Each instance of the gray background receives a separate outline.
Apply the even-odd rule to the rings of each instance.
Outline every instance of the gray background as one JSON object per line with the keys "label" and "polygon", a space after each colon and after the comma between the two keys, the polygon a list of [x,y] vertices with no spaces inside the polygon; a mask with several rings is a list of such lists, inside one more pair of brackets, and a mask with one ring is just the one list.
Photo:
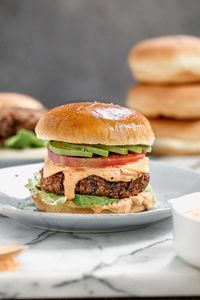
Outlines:
{"label": "gray background", "polygon": [[43,101],[48,107],[79,99],[95,99],[123,103],[129,86],[134,82],[127,66],[127,55],[132,45],[138,41],[143,39],[160,35],[173,34],[188,34],[199,35],[200,29],[200,1],[196,0],[0,0],[0,91],[15,91],[29,94]]}

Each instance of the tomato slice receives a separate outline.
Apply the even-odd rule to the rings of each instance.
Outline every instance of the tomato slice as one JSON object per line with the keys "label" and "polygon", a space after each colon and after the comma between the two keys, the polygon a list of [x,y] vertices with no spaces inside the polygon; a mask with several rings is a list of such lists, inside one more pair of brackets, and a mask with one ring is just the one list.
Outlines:
{"label": "tomato slice", "polygon": [[137,161],[138,160],[144,158],[145,154],[145,153],[138,154],[132,153],[130,153],[126,155],[114,154],[108,156],[110,157],[85,158],[81,158],[69,156],[65,156],[57,154],[56,154],[48,149],[48,154],[49,158],[53,163],[58,164],[63,166],[74,167],[89,167],[100,168],[112,166],[118,166]]}

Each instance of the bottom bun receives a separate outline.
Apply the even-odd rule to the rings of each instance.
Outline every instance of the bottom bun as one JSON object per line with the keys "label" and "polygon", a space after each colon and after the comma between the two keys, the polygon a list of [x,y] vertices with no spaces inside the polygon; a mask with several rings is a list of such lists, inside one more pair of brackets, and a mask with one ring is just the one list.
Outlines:
{"label": "bottom bun", "polygon": [[185,121],[172,119],[162,118],[159,118],[155,119],[149,119],[150,122],[156,137],[163,138],[172,138],[180,140],[191,141],[200,141],[200,120],[189,120]]}
{"label": "bottom bun", "polygon": [[153,146],[153,151],[152,153],[156,155],[182,155],[199,155],[200,153],[200,141],[192,141],[170,138],[161,138],[157,137],[155,142]]}
{"label": "bottom bun", "polygon": [[136,213],[148,210],[154,207],[154,199],[153,195],[149,192],[142,192],[135,196],[125,199],[121,199],[118,203],[114,203],[109,205],[106,205],[102,207],[98,207],[84,208],[78,206],[72,201],[67,201],[63,204],[56,205],[52,205],[45,203],[40,195],[34,195],[33,198],[35,205],[39,211],[45,212],[56,213],[67,213],[82,214],[105,213]]}
{"label": "bottom bun", "polygon": [[92,213],[92,211],[91,210],[87,208],[83,208],[79,207],[76,205],[71,201],[66,201],[66,203],[57,205],[52,205],[45,203],[40,195],[34,195],[33,198],[35,205],[39,211],[45,212],[56,213],[84,213],[82,214],[87,213],[85,214]]}
{"label": "bottom bun", "polygon": [[157,155],[196,155],[200,154],[200,120],[191,120],[185,121],[170,119],[159,118],[157,119],[151,119],[150,122],[154,131],[156,138],[153,147],[153,153]]}

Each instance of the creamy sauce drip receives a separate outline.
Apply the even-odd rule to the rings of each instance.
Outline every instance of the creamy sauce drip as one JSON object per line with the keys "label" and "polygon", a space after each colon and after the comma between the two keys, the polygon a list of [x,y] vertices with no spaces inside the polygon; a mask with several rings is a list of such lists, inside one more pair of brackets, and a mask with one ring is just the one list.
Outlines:
{"label": "creamy sauce drip", "polygon": [[149,173],[149,161],[147,157],[141,159],[134,163],[129,163],[122,166],[115,167],[95,168],[87,167],[81,168],[65,167],[57,165],[51,162],[47,156],[45,160],[44,170],[43,174],[44,178],[51,176],[59,172],[64,172],[64,185],[65,195],[67,198],[67,200],[72,200],[75,196],[75,189],[76,185],[80,180],[89,177],[87,176],[95,175],[100,177],[108,181],[121,181],[128,182],[137,178],[138,173]]}
{"label": "creamy sauce drip", "polygon": [[150,193],[146,192],[141,192],[136,196],[132,196],[128,198],[121,199],[118,203],[114,203],[107,205],[97,207],[90,207],[91,210],[95,213],[101,213],[106,211],[114,213],[134,213],[142,211],[151,209],[154,205],[154,201],[153,197]]}

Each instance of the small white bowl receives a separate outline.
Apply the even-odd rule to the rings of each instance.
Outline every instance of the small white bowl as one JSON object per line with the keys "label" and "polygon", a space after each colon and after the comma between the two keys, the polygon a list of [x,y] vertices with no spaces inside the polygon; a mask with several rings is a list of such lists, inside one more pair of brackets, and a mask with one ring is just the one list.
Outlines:
{"label": "small white bowl", "polygon": [[187,212],[193,209],[200,209],[200,192],[192,193],[176,199],[173,199],[169,201],[172,206],[173,212],[173,224],[174,246],[175,250],[180,257],[185,261],[194,266],[200,267],[200,219],[194,219],[186,215]]}

